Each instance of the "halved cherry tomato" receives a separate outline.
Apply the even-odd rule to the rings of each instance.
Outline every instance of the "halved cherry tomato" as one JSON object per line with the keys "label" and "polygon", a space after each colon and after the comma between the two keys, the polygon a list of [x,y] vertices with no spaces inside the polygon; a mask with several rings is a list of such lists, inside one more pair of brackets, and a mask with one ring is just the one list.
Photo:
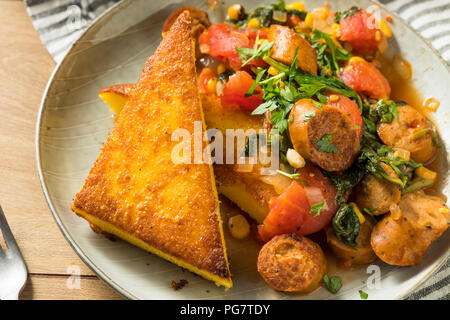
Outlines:
{"label": "halved cherry tomato", "polygon": [[[296,233],[302,235],[308,235],[323,229],[331,220],[338,208],[334,201],[337,193],[336,188],[330,184],[329,180],[325,177],[317,167],[309,165],[298,171],[300,179],[307,183],[305,185],[295,181],[279,196],[271,199],[269,205],[270,211],[265,219],[263,224],[259,226],[259,234],[264,241],[268,241],[275,235],[290,233]],[[310,213],[312,207],[323,202],[323,206],[319,214]]]}
{"label": "halved cherry tomato", "polygon": [[[210,28],[202,33],[198,39],[201,52],[209,54],[215,59],[221,61],[227,60],[231,68],[238,70],[241,68],[242,62],[235,48],[248,48],[253,47],[258,34],[258,39],[262,39],[267,38],[267,31],[264,29],[253,30],[251,27],[244,30],[238,30],[224,23],[210,25]],[[248,64],[255,66],[263,66],[266,64],[260,59],[254,59]]]}
{"label": "halved cherry tomato", "polygon": [[201,91],[206,92],[208,91],[207,88],[208,81],[215,76],[214,72],[209,68],[204,68],[198,77],[198,81],[199,85]]}
{"label": "halved cherry tomato", "polygon": [[352,57],[346,64],[344,68],[341,68],[341,72],[338,76],[347,85],[359,93],[363,93],[375,99],[385,99],[389,97],[391,90],[389,83],[380,71],[372,64],[359,57]]}
{"label": "halved cherry tomato", "polygon": [[[347,18],[341,19],[340,24],[341,33],[340,40],[348,42],[351,46],[354,54],[358,54],[367,57],[374,57],[377,50],[378,46],[382,41],[383,34],[378,27],[375,17],[371,14],[362,9]],[[376,39],[378,34],[378,40]]]}
{"label": "halved cherry tomato", "polygon": [[262,96],[262,89],[258,86],[255,87],[254,95],[247,97],[245,95],[252,85],[255,80],[245,71],[237,71],[236,73],[229,77],[228,81],[225,84],[222,91],[220,97],[222,105],[226,105],[237,104],[242,107],[250,111],[252,111],[261,104],[263,103]]}
{"label": "halved cherry tomato", "polygon": [[327,93],[327,104],[336,108],[340,110],[352,120],[356,127],[360,136],[362,132],[363,122],[361,114],[357,104],[352,100],[345,96],[331,93]]}

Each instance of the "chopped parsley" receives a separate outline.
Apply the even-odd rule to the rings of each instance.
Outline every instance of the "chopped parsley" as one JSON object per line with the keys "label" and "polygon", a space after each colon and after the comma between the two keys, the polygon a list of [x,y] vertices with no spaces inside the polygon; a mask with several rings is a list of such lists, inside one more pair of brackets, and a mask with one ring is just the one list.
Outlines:
{"label": "chopped parsley", "polygon": [[316,215],[314,216],[319,216],[324,205],[325,204],[325,200],[323,200],[323,201],[312,206],[309,213],[312,214]]}
{"label": "chopped parsley", "polygon": [[316,143],[320,152],[325,152],[330,153],[339,154],[339,150],[337,149],[335,145],[334,145],[328,140],[334,135],[332,134],[326,134],[322,136]]}
{"label": "chopped parsley", "polygon": [[342,281],[340,277],[338,276],[332,276],[330,279],[326,273],[323,277],[323,280],[329,292],[335,294],[341,289],[342,285]]}
{"label": "chopped parsley", "polygon": [[309,111],[305,113],[304,116],[304,121],[306,122],[310,120],[312,118],[316,116],[316,113],[313,111]]}
{"label": "chopped parsley", "polygon": [[259,33],[256,38],[255,43],[253,48],[241,48],[237,47],[235,48],[242,62],[243,63],[241,67],[245,66],[250,62],[255,59],[261,58],[266,55],[268,55],[269,51],[273,44],[273,42],[268,42],[270,41],[264,40],[259,46]]}
{"label": "chopped parsley", "polygon": [[342,48],[336,46],[333,40],[330,35],[324,32],[317,30],[313,30],[311,39],[310,40],[312,45],[316,50],[317,58],[321,76],[331,76],[336,73],[340,74],[340,68],[339,61],[348,61],[351,57],[350,53],[346,50]]}
{"label": "chopped parsley", "polygon": [[277,174],[278,173],[291,179],[297,182],[307,185],[308,183],[305,181],[298,178],[299,175],[301,175],[297,173],[291,174],[288,173],[280,170],[277,170]]}
{"label": "chopped parsley", "polygon": [[362,290],[359,290],[360,298],[366,300],[368,299],[368,294]]}

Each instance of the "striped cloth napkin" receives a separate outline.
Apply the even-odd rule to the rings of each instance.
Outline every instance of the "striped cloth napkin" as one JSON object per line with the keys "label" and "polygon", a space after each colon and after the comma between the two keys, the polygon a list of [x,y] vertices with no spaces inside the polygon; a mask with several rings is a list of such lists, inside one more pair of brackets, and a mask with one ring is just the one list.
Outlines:
{"label": "striped cloth napkin", "polygon": [[[60,61],[73,43],[97,16],[120,0],[26,0],[27,9],[34,26],[39,33],[42,41],[56,62]],[[378,0],[390,10],[396,13],[425,38],[428,39],[450,66],[450,0]],[[441,269],[411,294],[407,299],[439,299],[450,300],[450,258]]]}

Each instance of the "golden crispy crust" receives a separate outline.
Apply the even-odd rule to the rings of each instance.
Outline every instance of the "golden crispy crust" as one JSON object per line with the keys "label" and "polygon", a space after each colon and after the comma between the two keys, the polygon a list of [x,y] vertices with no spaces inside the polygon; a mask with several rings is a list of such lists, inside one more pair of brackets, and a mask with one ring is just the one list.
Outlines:
{"label": "golden crispy crust", "polygon": [[122,96],[126,98],[130,95],[132,88],[136,85],[134,84],[121,84],[117,85],[112,85],[102,89],[97,93],[101,94],[104,93],[109,93],[111,92]]}
{"label": "golden crispy crust", "polygon": [[228,287],[232,286],[224,242],[216,189],[211,164],[173,164],[171,157],[172,150],[180,141],[171,141],[171,134],[180,127],[190,131],[193,145],[194,121],[204,121],[196,78],[193,42],[190,30],[190,19],[188,11],[180,15],[155,52],[148,60],[138,82],[131,90],[129,98],[80,192],[76,195],[73,205],[74,211],[107,232],[116,231],[116,235],[189,269]]}

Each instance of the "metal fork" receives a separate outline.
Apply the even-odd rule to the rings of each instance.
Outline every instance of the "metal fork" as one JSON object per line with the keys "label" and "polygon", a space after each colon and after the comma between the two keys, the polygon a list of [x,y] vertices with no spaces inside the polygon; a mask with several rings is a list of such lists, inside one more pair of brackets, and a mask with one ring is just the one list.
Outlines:
{"label": "metal fork", "polygon": [[18,300],[18,297],[26,282],[27,278],[27,269],[21,253],[10,229],[5,216],[0,205],[0,229],[3,235],[7,248],[2,248],[0,245],[0,300]]}

